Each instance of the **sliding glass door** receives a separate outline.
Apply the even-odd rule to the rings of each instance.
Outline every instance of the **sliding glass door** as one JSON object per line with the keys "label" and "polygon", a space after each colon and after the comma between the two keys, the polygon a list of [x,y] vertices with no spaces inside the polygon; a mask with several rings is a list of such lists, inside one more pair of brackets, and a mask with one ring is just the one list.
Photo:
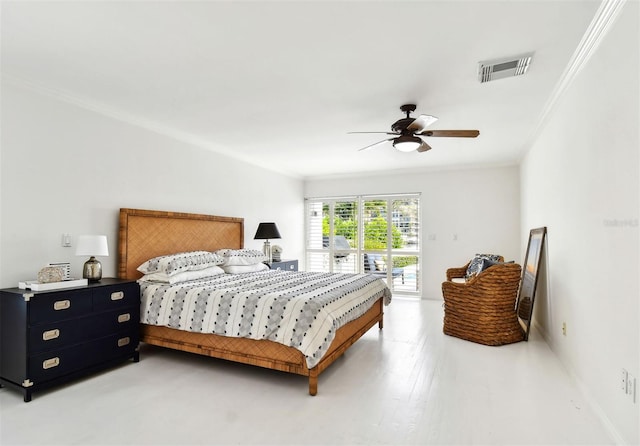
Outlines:
{"label": "sliding glass door", "polygon": [[306,260],[307,270],[352,273],[368,273],[381,277],[395,293],[420,295],[419,273],[421,253],[419,236],[420,198],[418,194],[402,195],[363,196],[313,199],[306,199]]}
{"label": "sliding glass door", "polygon": [[354,273],[358,272],[357,255],[359,248],[358,225],[358,203],[354,200],[329,200],[321,200],[307,201],[307,270],[314,271],[320,271]]}

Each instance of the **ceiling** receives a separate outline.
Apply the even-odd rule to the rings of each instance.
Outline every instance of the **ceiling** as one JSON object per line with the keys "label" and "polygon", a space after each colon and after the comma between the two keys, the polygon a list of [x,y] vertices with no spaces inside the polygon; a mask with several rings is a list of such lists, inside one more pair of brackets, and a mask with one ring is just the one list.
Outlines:
{"label": "ceiling", "polygon": [[[94,110],[279,172],[302,178],[369,172],[517,164],[528,146],[555,89],[599,6],[599,1],[467,1],[261,1],[229,1],[1,2],[2,77]],[[363,152],[358,149],[387,137],[383,135],[347,134],[360,131],[388,132],[392,123],[404,116],[398,107],[405,103],[417,103],[417,114],[432,114],[440,119],[429,129],[479,129],[481,135],[476,139],[428,138],[433,151],[400,153],[387,143]],[[519,55],[534,51],[531,67],[526,75],[482,83],[477,80],[478,61]]]}

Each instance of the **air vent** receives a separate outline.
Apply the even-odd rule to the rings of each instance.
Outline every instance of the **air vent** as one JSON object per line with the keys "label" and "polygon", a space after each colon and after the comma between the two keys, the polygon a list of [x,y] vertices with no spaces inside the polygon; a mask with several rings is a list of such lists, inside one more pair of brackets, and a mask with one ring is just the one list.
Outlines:
{"label": "air vent", "polygon": [[484,61],[479,62],[478,73],[478,78],[481,83],[504,78],[522,75],[526,73],[530,65],[533,53],[529,53],[521,55],[507,58]]}

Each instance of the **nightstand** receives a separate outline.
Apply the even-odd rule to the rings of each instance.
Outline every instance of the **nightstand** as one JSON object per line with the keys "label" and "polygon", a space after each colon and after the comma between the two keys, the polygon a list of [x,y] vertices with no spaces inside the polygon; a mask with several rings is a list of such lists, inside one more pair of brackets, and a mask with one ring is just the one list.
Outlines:
{"label": "nightstand", "polygon": [[15,288],[0,290],[0,385],[6,385],[20,389],[23,393],[25,402],[31,401],[32,393],[111,366],[131,358],[135,362],[140,361],[138,352],[140,308],[139,286],[135,281],[106,278],[86,286],[45,291],[33,291]]}
{"label": "nightstand", "polygon": [[280,261],[275,261],[266,264],[272,269],[275,270],[298,271],[298,260],[282,260]]}

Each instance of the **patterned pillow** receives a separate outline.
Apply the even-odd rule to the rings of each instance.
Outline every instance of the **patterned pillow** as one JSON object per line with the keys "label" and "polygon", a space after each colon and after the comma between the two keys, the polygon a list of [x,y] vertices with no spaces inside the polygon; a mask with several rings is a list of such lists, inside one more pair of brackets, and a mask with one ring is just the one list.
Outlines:
{"label": "patterned pillow", "polygon": [[259,264],[268,260],[267,256],[259,250],[245,249],[233,250],[231,249],[222,249],[215,252],[223,259],[223,266],[248,265],[254,265]]}
{"label": "patterned pillow", "polygon": [[491,265],[484,266],[484,260],[488,260],[493,264],[501,260],[501,256],[492,254],[476,254],[474,258],[471,261],[468,267],[465,275],[465,279],[468,280],[472,278]]}
{"label": "patterned pillow", "polygon": [[206,251],[192,251],[156,257],[145,262],[136,269],[144,274],[148,274],[160,272],[164,273],[170,276],[181,272],[199,270],[209,267],[222,264],[224,259],[214,253]]}
{"label": "patterned pillow", "polygon": [[170,276],[163,272],[157,272],[143,275],[145,276],[137,280],[140,282],[149,282],[175,284],[195,280],[208,278],[225,273],[225,272],[220,266],[212,266],[199,270],[187,271],[176,273]]}
{"label": "patterned pillow", "polygon": [[256,272],[270,270],[269,266],[263,263],[257,263],[259,264],[247,265],[223,265],[222,268],[227,274],[236,274]]}

